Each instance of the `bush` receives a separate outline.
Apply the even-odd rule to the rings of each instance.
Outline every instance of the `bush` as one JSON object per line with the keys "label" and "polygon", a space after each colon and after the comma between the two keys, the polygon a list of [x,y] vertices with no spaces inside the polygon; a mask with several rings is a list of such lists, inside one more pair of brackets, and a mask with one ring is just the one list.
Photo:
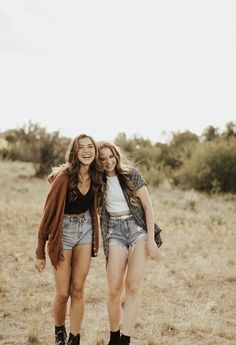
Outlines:
{"label": "bush", "polygon": [[197,190],[209,192],[236,192],[236,138],[233,138],[228,141],[221,139],[215,142],[206,142],[197,145],[195,153],[190,159],[186,160],[181,168],[173,174],[173,179],[174,183],[187,188],[193,188]]}
{"label": "bush", "polygon": [[39,177],[47,175],[51,171],[52,166],[60,164],[64,162],[65,153],[70,141],[68,138],[63,138],[59,136],[59,132],[47,133],[45,129],[36,124],[29,122],[29,124],[17,130],[9,131],[8,135],[5,137],[8,142],[8,146],[2,155],[3,159],[18,160],[28,162],[32,162],[35,170],[35,175]]}
{"label": "bush", "polygon": [[164,172],[161,167],[162,166],[157,166],[156,168],[152,166],[152,167],[148,169],[145,165],[141,167],[140,170],[144,178],[148,185],[157,186],[161,183],[163,182],[166,177],[165,173]]}

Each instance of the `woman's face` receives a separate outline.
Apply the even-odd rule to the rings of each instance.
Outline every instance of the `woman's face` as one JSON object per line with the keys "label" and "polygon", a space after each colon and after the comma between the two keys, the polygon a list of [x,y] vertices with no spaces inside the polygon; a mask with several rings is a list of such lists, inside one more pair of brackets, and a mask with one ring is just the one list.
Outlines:
{"label": "woman's face", "polygon": [[99,150],[100,161],[105,172],[108,176],[112,176],[116,175],[115,169],[116,167],[117,162],[115,157],[113,153],[110,148],[103,148]]}
{"label": "woman's face", "polygon": [[93,161],[95,158],[95,148],[93,143],[90,138],[86,137],[81,139],[80,138],[78,145],[78,151],[77,156],[82,165],[90,165]]}

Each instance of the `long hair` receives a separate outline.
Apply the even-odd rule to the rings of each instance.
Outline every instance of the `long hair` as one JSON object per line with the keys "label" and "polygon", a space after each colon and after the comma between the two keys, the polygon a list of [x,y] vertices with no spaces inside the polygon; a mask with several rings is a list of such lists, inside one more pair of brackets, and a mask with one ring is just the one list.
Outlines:
{"label": "long hair", "polygon": [[59,173],[64,173],[68,174],[69,178],[69,196],[70,200],[76,199],[78,193],[77,188],[79,182],[82,182],[80,173],[81,163],[78,157],[78,152],[80,141],[81,139],[88,138],[91,140],[95,149],[95,158],[89,167],[89,173],[91,181],[91,187],[94,193],[96,192],[102,180],[102,171],[99,164],[98,153],[98,145],[92,136],[85,134],[80,134],[73,139],[70,144],[65,156],[65,163],[59,166],[52,168],[52,172],[50,174],[47,178],[48,182],[52,182]]}
{"label": "long hair", "polygon": [[[116,169],[115,167],[116,173],[118,178],[122,189],[126,191],[129,198],[131,202],[134,206],[138,206],[138,198],[131,179],[131,171],[134,167],[134,163],[132,162],[122,153],[120,148],[114,144],[110,142],[106,141],[100,141],[102,142],[98,142],[99,150],[99,154],[102,149],[106,148],[110,149],[116,160]],[[100,188],[101,188],[100,192],[102,196],[99,201],[100,201],[100,207],[102,202],[103,197],[106,198],[107,194],[106,189],[107,191],[107,178],[105,172],[103,172],[102,184]]]}

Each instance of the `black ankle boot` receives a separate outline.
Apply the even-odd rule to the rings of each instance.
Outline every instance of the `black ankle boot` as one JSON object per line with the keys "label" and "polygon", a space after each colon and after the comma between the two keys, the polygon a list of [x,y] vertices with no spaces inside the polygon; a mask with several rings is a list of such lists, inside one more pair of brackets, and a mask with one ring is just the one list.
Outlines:
{"label": "black ankle boot", "polygon": [[67,345],[80,345],[80,334],[78,334],[75,336],[71,333],[70,332],[68,341]]}
{"label": "black ankle boot", "polygon": [[110,335],[110,340],[108,344],[109,345],[119,345],[120,334],[120,330],[113,332],[111,330]]}
{"label": "black ankle boot", "polygon": [[130,336],[126,336],[122,334],[119,341],[118,345],[129,345],[130,343]]}
{"label": "black ankle boot", "polygon": [[66,345],[66,340],[67,336],[65,327],[64,325],[62,326],[58,326],[60,327],[55,326],[55,345]]}

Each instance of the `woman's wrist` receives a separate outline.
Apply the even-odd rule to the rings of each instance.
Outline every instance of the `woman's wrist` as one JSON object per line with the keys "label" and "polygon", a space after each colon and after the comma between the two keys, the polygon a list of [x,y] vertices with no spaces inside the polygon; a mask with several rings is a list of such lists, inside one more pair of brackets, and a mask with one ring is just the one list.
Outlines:
{"label": "woman's wrist", "polygon": [[152,234],[148,234],[147,237],[147,241],[150,242],[154,241],[154,233]]}

